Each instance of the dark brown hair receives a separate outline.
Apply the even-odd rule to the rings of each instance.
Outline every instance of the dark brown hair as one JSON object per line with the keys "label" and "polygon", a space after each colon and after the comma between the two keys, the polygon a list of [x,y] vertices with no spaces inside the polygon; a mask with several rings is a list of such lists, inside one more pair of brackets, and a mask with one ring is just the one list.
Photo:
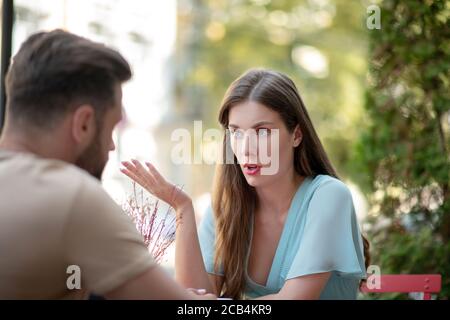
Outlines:
{"label": "dark brown hair", "polygon": [[69,111],[83,104],[89,104],[95,109],[97,121],[106,109],[114,105],[115,97],[115,86],[130,79],[132,74],[129,64],[118,52],[103,45],[62,30],[55,30],[50,32],[40,32],[29,37],[21,46],[14,58],[6,77],[7,111],[8,115],[15,124],[43,128],[48,128]]}
{"label": "dark brown hair", "polygon": [[[255,69],[247,72],[233,82],[225,94],[220,111],[219,121],[225,131],[228,127],[228,118],[230,109],[237,104],[247,101],[255,101],[277,112],[281,117],[289,132],[293,131],[298,124],[303,136],[301,144],[294,151],[294,168],[298,175],[305,176],[315,176],[319,174],[329,175],[338,178],[336,173],[321,143],[302,100],[293,81],[283,74],[275,71]],[[257,204],[256,190],[247,183],[235,156],[233,164],[221,164],[217,165],[212,201],[212,205],[216,221],[216,236],[215,267],[217,271],[221,263],[224,271],[222,294],[237,299],[241,298],[245,288],[245,278],[246,258],[250,245],[250,231],[252,215]],[[224,134],[223,147],[223,157],[232,152],[229,140]],[[367,240],[363,237],[366,266],[369,261]]]}

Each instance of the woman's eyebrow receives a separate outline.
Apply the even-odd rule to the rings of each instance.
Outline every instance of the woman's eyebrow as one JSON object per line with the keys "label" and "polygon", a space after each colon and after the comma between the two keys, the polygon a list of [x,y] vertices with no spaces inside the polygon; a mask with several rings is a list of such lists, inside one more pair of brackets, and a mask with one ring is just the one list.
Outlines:
{"label": "woman's eyebrow", "polygon": [[[251,127],[254,128],[264,125],[271,124],[273,125],[274,123],[270,121],[261,121],[257,122]],[[239,126],[234,124],[229,124],[228,127],[235,128],[239,128]]]}
{"label": "woman's eyebrow", "polygon": [[271,124],[275,124],[273,122],[269,121],[260,121],[256,123],[251,127],[255,128],[263,125]]}

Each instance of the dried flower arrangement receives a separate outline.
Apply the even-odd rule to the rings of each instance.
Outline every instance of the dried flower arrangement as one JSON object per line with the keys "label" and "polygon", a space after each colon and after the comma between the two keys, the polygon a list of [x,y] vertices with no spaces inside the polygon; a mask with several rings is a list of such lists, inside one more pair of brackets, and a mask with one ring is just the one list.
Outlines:
{"label": "dried flower arrangement", "polygon": [[151,199],[141,187],[137,187],[135,182],[133,182],[133,190],[132,194],[128,196],[122,207],[126,214],[131,217],[137,229],[143,237],[143,240],[156,262],[161,263],[170,245],[174,242],[176,229],[178,221],[172,208],[170,207],[163,213],[159,212],[161,202],[157,199]]}

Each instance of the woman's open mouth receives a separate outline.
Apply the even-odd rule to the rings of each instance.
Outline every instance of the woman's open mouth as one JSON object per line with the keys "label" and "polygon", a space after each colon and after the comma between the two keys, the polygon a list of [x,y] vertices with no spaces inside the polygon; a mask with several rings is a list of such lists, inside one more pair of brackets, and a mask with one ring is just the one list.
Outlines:
{"label": "woman's open mouth", "polygon": [[259,174],[261,167],[260,165],[254,164],[244,164],[243,168],[244,174],[251,175],[255,175]]}

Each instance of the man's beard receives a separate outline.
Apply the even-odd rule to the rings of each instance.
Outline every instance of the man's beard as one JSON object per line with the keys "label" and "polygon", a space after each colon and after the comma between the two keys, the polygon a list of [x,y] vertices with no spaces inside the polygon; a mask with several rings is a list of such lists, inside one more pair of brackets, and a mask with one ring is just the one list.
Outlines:
{"label": "man's beard", "polygon": [[102,159],[102,151],[100,139],[99,140],[100,135],[97,134],[94,140],[80,157],[76,160],[75,165],[86,171],[94,177],[101,181],[102,174],[107,161],[107,160]]}

